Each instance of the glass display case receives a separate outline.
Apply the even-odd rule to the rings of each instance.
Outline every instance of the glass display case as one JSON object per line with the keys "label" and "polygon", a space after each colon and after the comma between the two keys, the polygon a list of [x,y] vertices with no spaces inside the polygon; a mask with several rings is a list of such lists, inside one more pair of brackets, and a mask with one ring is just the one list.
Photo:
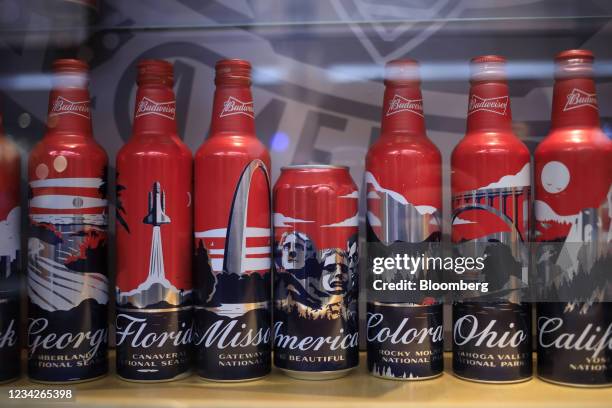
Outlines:
{"label": "glass display case", "polygon": [[[27,157],[46,132],[49,93],[53,85],[51,65],[58,58],[79,58],[89,65],[93,136],[108,154],[109,230],[108,260],[110,285],[114,288],[116,251],[117,175],[115,164],[121,147],[131,138],[137,92],[138,62],[144,59],[163,59],[173,63],[177,134],[194,154],[209,134],[214,101],[216,61],[228,58],[248,59],[252,66],[252,93],[257,137],[270,152],[269,176],[273,185],[286,165],[315,164],[347,166],[359,190],[359,243],[366,248],[367,188],[363,188],[367,149],[380,137],[386,62],[407,57],[419,61],[424,119],[428,136],[441,153],[442,197],[441,238],[444,243],[452,239],[451,154],[465,134],[470,84],[470,58],[492,54],[504,56],[512,109],[512,130],[532,153],[550,130],[556,55],[566,49],[589,49],[595,56],[593,75],[596,83],[601,127],[609,139],[612,135],[612,2],[601,0],[331,0],[327,1],[273,0],[0,0],[0,107],[5,133],[18,147],[21,158],[21,249],[22,265],[26,265],[32,248],[27,238],[30,225],[26,204],[33,194],[27,179]],[[41,385],[29,381],[24,371],[18,381],[0,387],[2,406],[34,406],[42,400],[15,398],[9,390],[69,388],[78,406],[265,406],[333,404],[362,406],[416,404],[424,406],[533,406],[602,407],[611,405],[612,388],[580,389],[548,384],[537,378],[525,383],[509,385],[471,383],[453,377],[451,358],[452,330],[450,305],[445,305],[445,373],[441,378],[411,382],[388,381],[369,376],[365,367],[366,276],[370,273],[366,262],[360,262],[360,365],[357,372],[342,379],[314,383],[290,379],[275,371],[264,380],[235,384],[208,383],[195,376],[163,384],[126,383],[114,376],[114,326],[110,324],[110,376],[80,385]],[[22,268],[22,364],[26,364],[26,266]],[[593,181],[610,177],[594,167],[584,182],[585,191]],[[609,335],[603,364],[609,374],[612,361]]]}

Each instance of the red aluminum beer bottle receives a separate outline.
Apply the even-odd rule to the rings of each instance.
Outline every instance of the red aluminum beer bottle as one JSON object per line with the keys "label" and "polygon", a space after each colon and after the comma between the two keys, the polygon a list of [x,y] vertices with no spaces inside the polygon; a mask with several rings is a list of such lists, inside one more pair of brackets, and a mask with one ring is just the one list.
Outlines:
{"label": "red aluminum beer bottle", "polygon": [[93,139],[88,84],[88,66],[83,60],[61,59],[53,63],[54,85],[50,94],[46,133],[30,154],[28,167],[30,195],[29,207],[30,231],[28,243],[28,279],[29,319],[27,328],[28,356],[28,375],[33,381],[50,382],[70,382],[91,380],[107,373],[107,314],[108,292],[107,262],[107,156],[103,148]]}
{"label": "red aluminum beer bottle", "polygon": [[[580,291],[569,289],[570,297],[563,302],[554,302],[547,296],[537,306],[538,352],[538,375],[546,381],[575,386],[608,386],[612,384],[612,357],[610,350],[612,335],[612,303],[603,303],[606,283],[610,273],[612,230],[612,142],[600,129],[599,112],[593,75],[593,54],[586,50],[566,50],[555,57],[556,66],[551,129],[549,134],[538,146],[535,155],[535,240],[541,243],[538,249],[544,251],[543,257],[538,257],[538,276],[544,276],[549,271],[557,271],[570,289],[580,284]],[[545,283],[546,288],[555,291],[556,286],[550,281]],[[580,299],[578,293],[583,293],[587,296]]]}
{"label": "red aluminum beer bottle", "polygon": [[267,375],[271,368],[270,356],[271,288],[271,197],[269,173],[271,156],[255,135],[254,112],[251,91],[251,64],[245,60],[230,59],[217,62],[215,82],[216,86],[209,136],[197,152],[195,159],[195,249],[196,253],[194,282],[196,295],[194,341],[197,357],[197,372],[202,378],[218,381],[232,381],[251,380]]}
{"label": "red aluminum beer bottle", "polygon": [[143,60],[138,65],[138,89],[135,106],[133,132],[131,139],[120,150],[117,157],[117,199],[116,234],[117,238],[116,323],[117,374],[124,379],[134,381],[169,381],[189,375],[191,360],[192,309],[192,153],[177,135],[175,96],[173,90],[173,65],[164,60]]}
{"label": "red aluminum beer bottle", "polygon": [[21,246],[20,241],[21,212],[20,199],[20,188],[21,160],[17,146],[7,137],[4,131],[2,114],[0,111],[0,362],[0,383],[8,382],[18,377],[20,372],[19,326],[20,308],[20,278],[21,274],[20,261]]}
{"label": "red aluminum beer bottle", "polygon": [[488,284],[487,298],[499,299],[492,303],[469,300],[460,300],[453,303],[453,372],[457,377],[482,382],[515,382],[527,380],[532,376],[531,335],[531,311],[529,303],[521,302],[517,290],[527,275],[530,183],[530,152],[512,131],[512,121],[504,57],[490,55],[474,58],[471,62],[471,84],[468,108],[467,131],[465,136],[454,149],[451,159],[452,219],[452,239],[455,251],[461,256],[480,258],[484,268],[467,271],[460,276],[464,279],[485,277]]}
{"label": "red aluminum beer bottle", "polygon": [[[369,265],[373,264],[374,258],[391,257],[409,252],[418,257],[428,249],[424,242],[440,242],[442,200],[441,157],[439,150],[427,137],[423,112],[418,62],[408,59],[389,61],[386,68],[381,135],[377,142],[371,146],[366,157],[367,231]],[[390,294],[371,291],[368,296],[367,309],[368,370],[375,376],[394,379],[421,379],[434,377],[443,373],[443,338],[442,305],[424,294],[417,299],[395,292]],[[412,330],[428,333],[428,338],[420,341],[404,342],[395,341],[386,332],[395,333],[399,336]],[[388,354],[407,353],[428,356],[416,362],[389,361]],[[421,270],[418,274],[418,278],[427,278],[427,271]],[[394,271],[385,271],[393,277],[401,277]],[[402,246],[398,243],[407,243],[414,246]]]}

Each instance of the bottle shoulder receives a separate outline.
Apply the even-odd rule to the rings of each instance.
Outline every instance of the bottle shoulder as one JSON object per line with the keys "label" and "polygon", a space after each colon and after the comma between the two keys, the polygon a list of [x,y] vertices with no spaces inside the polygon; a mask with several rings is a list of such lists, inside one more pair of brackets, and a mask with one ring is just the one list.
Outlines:
{"label": "bottle shoulder", "polygon": [[93,136],[85,135],[62,134],[50,136],[46,135],[39,141],[35,144],[30,154],[30,157],[41,155],[58,156],[63,155],[67,152],[72,153],[71,157],[82,156],[95,156],[102,157],[104,161],[108,161],[108,156],[104,148],[95,140]]}
{"label": "bottle shoulder", "polygon": [[566,151],[587,150],[592,150],[599,153],[605,152],[612,155],[612,140],[597,126],[592,128],[562,128],[552,129],[549,133],[538,145],[535,152],[536,156],[538,156],[552,152]]}
{"label": "bottle shoulder", "polygon": [[216,135],[214,136],[209,136],[199,148],[195,155],[195,159],[202,159],[206,157],[217,156],[231,156],[237,158],[258,158],[269,161],[270,157],[269,152],[261,141],[255,137],[242,135]]}
{"label": "bottle shoulder", "polygon": [[378,157],[385,157],[390,159],[394,158],[429,157],[433,159],[437,158],[441,160],[441,154],[438,148],[430,139],[423,135],[411,137],[404,135],[387,135],[380,138],[369,147],[366,159],[371,160]]}
{"label": "bottle shoulder", "polygon": [[487,155],[492,157],[496,155],[523,155],[528,159],[530,156],[530,151],[524,142],[513,133],[499,132],[473,132],[462,138],[452,151],[452,158],[466,155],[470,156]]}
{"label": "bottle shoulder", "polygon": [[153,155],[157,157],[166,156],[174,158],[180,157],[187,158],[191,160],[193,156],[188,146],[176,135],[149,135],[145,137],[141,136],[137,137],[132,136],[120,149],[117,156],[117,161],[132,156]]}

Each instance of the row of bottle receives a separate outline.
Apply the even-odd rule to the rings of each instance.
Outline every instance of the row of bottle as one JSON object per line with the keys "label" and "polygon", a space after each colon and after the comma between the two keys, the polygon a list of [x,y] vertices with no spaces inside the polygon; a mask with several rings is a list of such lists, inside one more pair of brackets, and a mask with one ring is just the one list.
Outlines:
{"label": "row of bottle", "polygon": [[[193,173],[191,153],[176,135],[172,66],[165,61],[140,62],[133,136],[117,155],[117,223],[116,334],[118,375],[130,380],[151,381],[181,378],[190,370],[193,339],[199,376],[210,379],[235,381],[260,377],[269,373],[271,341],[275,347],[274,363],[289,374],[303,378],[330,378],[357,366],[357,191],[346,171],[331,166],[284,169],[281,186],[300,186],[270,204],[269,154],[255,136],[249,63],[235,59],[218,62],[210,136],[197,153]],[[56,83],[50,97],[47,134],[31,153],[29,162],[30,230],[28,241],[28,369],[33,380],[62,382],[95,378],[106,373],[106,305],[108,301],[106,153],[92,139],[86,64],[75,60],[58,60],[54,65]],[[503,57],[489,56],[473,59],[467,135],[452,154],[453,242],[499,242],[509,245],[518,260],[529,231],[529,150],[512,134],[510,108]],[[398,242],[440,241],[441,211],[441,154],[426,137],[416,61],[401,60],[388,63],[381,138],[369,150],[366,167],[368,241],[389,247]],[[552,135],[540,145],[536,159],[536,240],[574,240],[578,215],[591,208],[604,209],[610,186],[610,142],[600,130],[591,68],[593,57],[588,51],[574,50],[559,54]],[[436,330],[442,320],[440,304],[392,304],[370,300],[368,306],[368,330],[369,371],[378,376],[397,378],[427,378],[441,373],[441,339]],[[454,370],[458,376],[481,381],[519,381],[531,376],[530,327],[525,304],[455,304],[454,323],[468,324],[467,333],[502,321],[510,336],[527,339],[514,346],[490,350],[477,338],[454,343]],[[541,342],[539,368],[540,375],[556,382],[592,385],[610,383],[609,355],[583,355],[591,349],[559,340],[590,324],[605,331],[610,311],[608,305],[540,305],[538,320],[564,321]],[[9,198],[2,206],[13,234],[11,256],[5,257],[7,282],[17,279],[19,205],[17,156],[2,163]],[[406,321],[422,323],[431,335],[429,341],[398,343],[380,336],[380,330],[408,329]],[[16,297],[3,306],[2,321],[16,329]],[[594,175],[589,193],[579,194],[584,179],[569,176],[584,170],[585,161]],[[604,358],[603,370],[571,370],[587,358]],[[384,356],[416,350],[427,358],[390,360]],[[490,356],[511,356],[515,364],[491,367]],[[609,223],[596,220],[597,236],[602,238]],[[8,379],[16,373],[18,363],[5,365]],[[274,301],[270,291],[272,266],[275,270]],[[273,235],[270,214],[274,206]]]}
{"label": "row of bottle", "polygon": [[[586,280],[588,295],[565,294],[566,302],[551,302],[552,295],[537,305],[536,321],[539,376],[552,382],[585,386],[610,385],[612,378],[612,304],[606,302],[606,271],[612,263],[612,227],[612,141],[601,131],[592,68],[593,54],[585,50],[568,50],[557,55],[550,134],[540,143],[535,152],[535,173],[532,181],[530,151],[514,133],[504,57],[484,56],[472,59],[466,135],[453,150],[451,158],[451,238],[457,256],[484,256],[483,276],[498,279],[495,293],[487,293],[496,302],[455,301],[452,315],[453,373],[461,378],[486,382],[520,382],[532,377],[532,305],[521,301],[521,289],[527,280],[530,256],[537,258],[537,272],[545,273],[543,293],[558,291],[560,285],[575,286],[574,280]],[[398,242],[415,244],[440,240],[442,205],[441,158],[438,149],[426,138],[416,62],[399,61],[388,64],[381,138],[370,148],[366,161],[367,225],[368,243],[375,246],[377,256],[393,257],[399,251]],[[398,304],[398,299],[374,293],[368,298],[368,364],[372,374],[387,378],[432,378],[442,373],[442,307],[423,295],[412,304]],[[545,252],[530,254],[529,238],[538,243]],[[597,252],[586,252],[582,246],[601,249]],[[398,281],[406,276],[398,272],[393,279]]]}

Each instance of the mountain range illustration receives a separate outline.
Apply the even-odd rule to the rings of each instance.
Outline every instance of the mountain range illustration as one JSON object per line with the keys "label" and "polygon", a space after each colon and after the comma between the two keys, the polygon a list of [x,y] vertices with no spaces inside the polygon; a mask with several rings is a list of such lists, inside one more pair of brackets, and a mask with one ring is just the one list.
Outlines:
{"label": "mountain range illustration", "polygon": [[[368,204],[367,221],[380,242],[387,245],[397,242],[421,242],[440,230],[440,214],[436,208],[430,205],[415,205],[411,203],[400,193],[382,187],[371,172],[366,172],[365,179],[369,190],[367,196]],[[386,218],[382,214],[393,214]]]}
{"label": "mountain range illustration", "polygon": [[191,297],[191,290],[186,291],[178,289],[165,278],[159,278],[149,275],[146,281],[139,285],[136,289],[126,292],[117,291],[116,298],[117,304],[121,306],[130,305],[137,308],[145,308],[154,305],[160,305],[165,304],[174,306],[178,306],[188,301]]}

